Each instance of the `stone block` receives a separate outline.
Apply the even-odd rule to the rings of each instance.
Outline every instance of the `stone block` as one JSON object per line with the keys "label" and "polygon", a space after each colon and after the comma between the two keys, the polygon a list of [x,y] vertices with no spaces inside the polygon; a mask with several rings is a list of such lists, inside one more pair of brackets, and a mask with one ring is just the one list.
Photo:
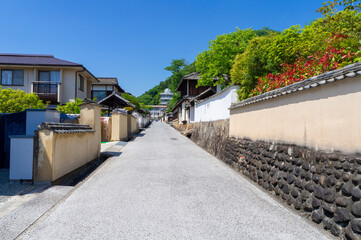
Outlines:
{"label": "stone block", "polygon": [[323,220],[324,216],[322,212],[317,210],[315,212],[314,210],[311,216],[312,220],[317,223],[319,223]]}
{"label": "stone block", "polygon": [[323,199],[329,203],[333,203],[335,200],[336,196],[336,192],[332,189],[325,189],[323,197]]}
{"label": "stone block", "polygon": [[351,208],[351,211],[353,215],[357,217],[361,217],[361,202],[357,202],[353,204]]}
{"label": "stone block", "polygon": [[335,201],[338,206],[344,207],[348,207],[352,203],[351,199],[344,197],[338,196],[340,197],[336,197]]}
{"label": "stone block", "polygon": [[334,219],[337,222],[349,222],[351,219],[351,215],[349,211],[350,210],[348,210],[344,208],[338,208],[335,210]]}

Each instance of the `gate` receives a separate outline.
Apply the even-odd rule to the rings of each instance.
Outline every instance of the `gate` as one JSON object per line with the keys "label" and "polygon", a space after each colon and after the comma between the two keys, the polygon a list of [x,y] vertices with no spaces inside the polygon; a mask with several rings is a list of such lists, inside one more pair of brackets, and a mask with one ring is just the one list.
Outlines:
{"label": "gate", "polygon": [[0,168],[9,168],[10,166],[10,140],[9,136],[14,135],[25,135],[26,133],[26,113],[24,110],[24,112],[9,114],[0,114]]}

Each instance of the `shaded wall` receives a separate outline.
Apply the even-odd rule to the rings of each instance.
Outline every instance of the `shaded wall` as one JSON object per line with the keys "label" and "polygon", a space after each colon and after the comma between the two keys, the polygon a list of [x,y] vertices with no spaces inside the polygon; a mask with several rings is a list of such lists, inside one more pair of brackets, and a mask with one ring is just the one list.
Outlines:
{"label": "shaded wall", "polygon": [[221,157],[225,149],[226,143],[228,139],[229,131],[229,120],[221,120],[217,121],[207,122],[194,123],[193,134],[192,132],[191,139],[200,146],[204,149],[217,157]]}
{"label": "shaded wall", "polygon": [[129,116],[128,114],[129,120],[130,118],[129,124],[130,122],[130,132],[131,134],[138,133],[139,131],[139,127],[137,122],[137,118],[134,116],[130,114]]}

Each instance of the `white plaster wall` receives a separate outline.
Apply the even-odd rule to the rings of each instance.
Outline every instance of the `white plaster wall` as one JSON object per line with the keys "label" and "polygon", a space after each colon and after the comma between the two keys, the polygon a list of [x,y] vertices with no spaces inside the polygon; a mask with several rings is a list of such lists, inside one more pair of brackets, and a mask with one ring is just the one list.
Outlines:
{"label": "white plaster wall", "polygon": [[189,122],[193,123],[195,119],[195,108],[193,105],[191,108],[190,106],[189,115]]}
{"label": "white plaster wall", "polygon": [[239,86],[231,86],[203,101],[195,102],[195,111],[194,122],[203,122],[221,120],[230,118],[230,113],[229,108],[231,104],[237,101],[237,92],[236,92],[239,88]]}

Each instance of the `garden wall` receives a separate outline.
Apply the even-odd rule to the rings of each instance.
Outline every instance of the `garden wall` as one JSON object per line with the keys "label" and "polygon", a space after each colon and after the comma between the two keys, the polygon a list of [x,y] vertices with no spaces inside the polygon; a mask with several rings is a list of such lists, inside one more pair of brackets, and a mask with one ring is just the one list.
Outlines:
{"label": "garden wall", "polygon": [[80,124],[64,123],[42,123],[37,131],[35,131],[34,142],[34,181],[48,181],[52,182],[86,164],[89,162],[98,158],[100,154],[101,134],[101,108],[96,105],[89,104],[81,106],[81,111]]}
{"label": "garden wall", "polygon": [[[291,85],[282,90],[272,93],[257,96],[256,98],[247,100],[233,105],[230,110],[230,137],[248,138],[255,140],[273,141],[283,143],[290,143],[313,148],[331,151],[338,150],[349,153],[360,151],[361,147],[361,112],[360,108],[361,98],[361,75],[337,80],[330,78],[334,82],[327,83],[327,81],[321,79],[307,85],[303,83]],[[312,87],[312,84],[320,84],[316,87]]]}
{"label": "garden wall", "polygon": [[273,194],[284,200],[287,204],[292,206],[306,216],[322,226],[336,236],[346,236],[350,239],[360,239],[361,237],[361,158],[355,155],[350,155],[339,153],[328,153],[294,145],[280,144],[275,144],[268,142],[230,138],[227,142],[221,159],[223,160]]}
{"label": "garden wall", "polygon": [[116,110],[118,111],[113,111],[111,119],[111,141],[123,141],[128,139],[128,115],[126,110]]}
{"label": "garden wall", "polygon": [[361,239],[361,157],[360,153],[361,145],[361,113],[360,109],[361,97],[361,62],[322,75],[233,104],[230,109],[230,137],[227,141],[221,159],[241,172],[315,222],[321,224],[325,229],[330,230],[332,234],[350,239]]}

